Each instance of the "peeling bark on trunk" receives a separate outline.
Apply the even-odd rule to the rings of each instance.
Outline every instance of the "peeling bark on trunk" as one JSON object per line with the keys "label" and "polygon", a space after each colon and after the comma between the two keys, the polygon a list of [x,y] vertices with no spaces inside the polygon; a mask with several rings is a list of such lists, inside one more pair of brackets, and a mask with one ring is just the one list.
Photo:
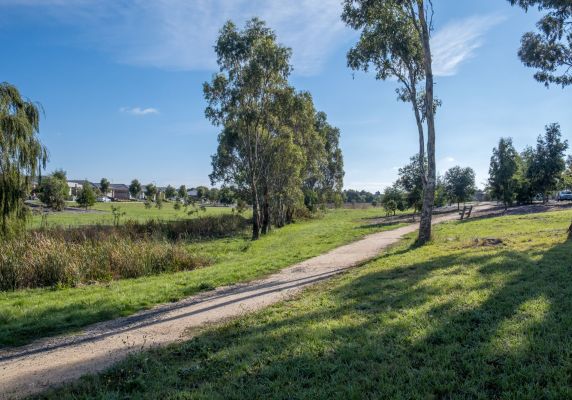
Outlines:
{"label": "peeling bark on trunk", "polygon": [[422,210],[420,220],[420,224],[418,240],[418,244],[426,244],[431,238],[431,230],[432,216],[434,204],[436,179],[435,140],[434,105],[434,88],[429,30],[425,14],[424,4],[424,0],[418,0],[418,9],[421,32],[420,32],[423,45],[426,89],[426,101],[427,139],[427,157],[428,161],[427,170],[427,182],[425,187]]}

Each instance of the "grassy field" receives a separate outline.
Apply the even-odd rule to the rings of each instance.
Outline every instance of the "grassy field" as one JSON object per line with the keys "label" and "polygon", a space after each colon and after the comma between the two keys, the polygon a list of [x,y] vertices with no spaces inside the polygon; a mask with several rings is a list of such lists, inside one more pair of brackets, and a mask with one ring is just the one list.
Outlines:
{"label": "grassy field", "polygon": [[203,290],[256,278],[319,254],[373,232],[394,228],[400,225],[366,227],[364,218],[379,216],[380,209],[370,209],[364,210],[336,210],[326,213],[323,218],[296,223],[275,231],[258,241],[253,242],[246,236],[187,244],[196,256],[209,258],[214,262],[211,266],[191,271],[110,282],[110,283],[62,289],[34,289],[0,293],[0,346],[20,345],[37,338],[75,330],[88,324],[130,314],[159,303],[175,301]]}
{"label": "grassy field", "polygon": [[[124,222],[127,220],[132,220],[144,222],[150,219],[169,220],[175,220],[185,218],[190,218],[198,216],[213,215],[232,212],[231,207],[206,207],[206,211],[200,211],[192,216],[188,216],[184,209],[175,210],[172,203],[165,202],[162,209],[154,207],[147,210],[142,202],[124,202],[119,203],[97,203],[86,212],[80,211],[74,211],[52,212],[48,213],[46,219],[48,226],[60,226],[65,227],[83,225],[93,225],[97,224],[106,225],[113,225],[113,216],[111,210],[111,206],[118,206],[125,215],[121,217],[120,222]],[[31,228],[37,228],[41,226],[42,222],[42,215],[33,215],[27,225]],[[71,207],[77,207],[76,203],[67,203]]]}
{"label": "grassy field", "polygon": [[296,299],[204,332],[186,343],[134,356],[103,374],[83,379],[78,383],[41,396],[50,399],[118,399],[122,398],[167,399],[244,399],[248,398],[347,399],[379,398],[426,399],[448,398],[555,399],[572,398],[572,241],[565,241],[572,211],[443,224],[437,227],[433,243],[423,248],[413,248],[411,238],[378,259],[345,275],[307,291]]}

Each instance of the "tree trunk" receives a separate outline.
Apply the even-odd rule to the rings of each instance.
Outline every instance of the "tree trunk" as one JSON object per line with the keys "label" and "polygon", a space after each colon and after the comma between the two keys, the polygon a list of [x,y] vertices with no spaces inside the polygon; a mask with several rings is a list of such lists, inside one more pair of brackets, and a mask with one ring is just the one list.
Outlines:
{"label": "tree trunk", "polygon": [[257,240],[260,236],[260,211],[258,195],[255,185],[252,190],[253,215],[252,234],[252,240]]}
{"label": "tree trunk", "polygon": [[571,239],[572,239],[572,222],[570,226],[568,229],[568,238]]}
{"label": "tree trunk", "polygon": [[425,3],[423,0],[417,0],[422,43],[423,43],[426,91],[426,104],[427,136],[427,157],[428,161],[427,176],[427,182],[424,193],[418,240],[418,244],[426,244],[431,238],[431,233],[432,215],[434,204],[436,179],[435,140],[434,103],[434,88],[430,42],[429,28],[427,24],[424,7]]}
{"label": "tree trunk", "polygon": [[268,191],[267,187],[265,187],[264,192],[264,197],[262,217],[262,234],[267,234],[270,230],[270,208],[269,204]]}

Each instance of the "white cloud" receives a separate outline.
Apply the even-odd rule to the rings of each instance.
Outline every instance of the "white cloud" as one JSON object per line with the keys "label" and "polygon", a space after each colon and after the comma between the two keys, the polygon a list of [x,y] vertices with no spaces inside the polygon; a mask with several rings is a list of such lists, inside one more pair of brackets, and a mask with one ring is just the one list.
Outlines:
{"label": "white cloud", "polygon": [[456,159],[454,157],[448,156],[446,157],[444,157],[441,161],[441,163],[446,164],[451,164],[456,162]]}
{"label": "white cloud", "polygon": [[149,107],[150,108],[132,107],[121,107],[119,111],[123,113],[140,116],[152,114],[159,114],[159,110],[158,109]]}
{"label": "white cloud", "polygon": [[451,76],[456,74],[461,64],[475,56],[475,51],[483,45],[483,37],[488,30],[505,20],[505,17],[498,15],[489,15],[487,16],[475,16],[449,23],[437,31],[432,40],[433,67],[435,75],[440,76]]}
{"label": "white cloud", "polygon": [[[340,19],[341,9],[341,0],[308,0],[286,1],[250,0],[164,0],[120,2],[113,0],[22,0],[21,6],[43,7],[46,13],[60,21],[80,28],[82,38],[110,53],[118,62],[169,69],[190,70],[212,70],[216,68],[216,58],[213,48],[219,30],[227,19],[231,19],[241,27],[247,19],[257,16],[265,20],[277,33],[279,41],[293,49],[293,62],[295,74],[310,75],[319,72],[330,54],[340,43],[345,33],[349,31]],[[18,3],[13,0],[0,0],[0,5]]]}

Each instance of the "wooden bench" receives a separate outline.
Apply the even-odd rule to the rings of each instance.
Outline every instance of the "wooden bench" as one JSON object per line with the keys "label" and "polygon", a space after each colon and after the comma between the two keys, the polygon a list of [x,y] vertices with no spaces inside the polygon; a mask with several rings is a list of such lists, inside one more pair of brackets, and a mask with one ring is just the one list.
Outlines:
{"label": "wooden bench", "polygon": [[459,213],[460,217],[460,220],[462,220],[470,218],[472,211],[473,207],[472,205],[470,206],[464,206],[462,212]]}

